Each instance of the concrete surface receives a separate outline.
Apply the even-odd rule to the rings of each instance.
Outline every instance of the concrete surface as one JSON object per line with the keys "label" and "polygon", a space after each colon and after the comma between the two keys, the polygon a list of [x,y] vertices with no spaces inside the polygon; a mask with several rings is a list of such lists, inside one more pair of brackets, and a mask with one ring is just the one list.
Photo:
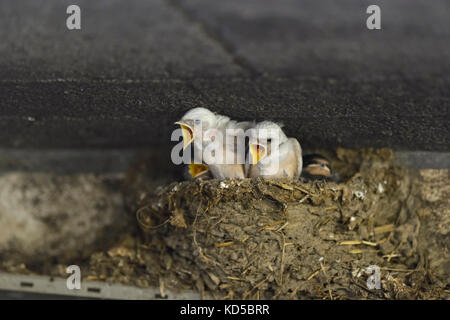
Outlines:
{"label": "concrete surface", "polygon": [[[445,0],[341,1],[250,0],[246,1],[176,0],[128,1],[108,0],[76,0],[82,11],[82,31],[68,31],[65,26],[66,8],[73,0],[17,0],[0,2],[0,109],[0,147],[43,148],[113,148],[157,146],[167,143],[174,121],[192,106],[203,106],[239,119],[272,119],[285,123],[287,134],[298,137],[305,148],[332,147],[388,146],[404,150],[449,151],[450,51],[449,2]],[[366,9],[369,4],[378,4],[381,8],[382,30],[371,31],[366,28]]]}
{"label": "concrete surface", "polygon": [[9,172],[0,174],[0,254],[3,261],[15,261],[45,268],[46,264],[53,264],[55,260],[68,263],[89,257],[94,252],[106,248],[117,240],[119,236],[131,228],[129,222],[131,218],[124,209],[123,197],[120,192],[121,176],[110,174],[98,175],[86,173],[82,174],[58,175],[53,173],[25,172]]}
{"label": "concrete surface", "polygon": [[78,290],[71,290],[67,289],[67,279],[57,277],[16,275],[0,273],[0,300],[5,299],[52,299],[122,299],[145,300],[169,299],[172,300],[198,300],[202,298],[199,293],[191,291],[178,292],[170,290],[165,290],[165,296],[161,297],[161,292],[159,287],[141,288],[95,281],[81,281],[81,288]]}

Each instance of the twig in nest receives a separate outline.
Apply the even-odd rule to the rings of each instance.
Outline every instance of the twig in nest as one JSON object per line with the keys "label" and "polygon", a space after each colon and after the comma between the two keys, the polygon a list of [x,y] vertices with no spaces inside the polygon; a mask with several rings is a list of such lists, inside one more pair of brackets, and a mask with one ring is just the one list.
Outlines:
{"label": "twig in nest", "polygon": [[404,269],[390,268],[382,267],[379,269],[383,270],[397,272],[417,272],[421,270],[417,269]]}
{"label": "twig in nest", "polygon": [[243,295],[243,299],[244,299],[251,294],[253,290],[257,289],[261,286],[268,280],[269,276],[269,275],[264,279],[258,283],[253,287],[249,290],[244,293]]}
{"label": "twig in nest", "polygon": [[363,240],[362,243],[363,244],[370,246],[374,246],[373,247],[378,245],[378,243],[376,243],[368,241]]}
{"label": "twig in nest", "polygon": [[374,292],[367,288],[363,285],[358,283],[358,282],[353,279],[351,279],[352,283],[359,287],[360,288],[371,294],[372,294],[378,298],[382,298],[384,297],[380,295],[375,292]]}
{"label": "twig in nest", "polygon": [[313,227],[314,232],[315,232],[320,229],[320,227],[325,225],[330,221],[332,220],[332,216],[328,216],[327,218],[319,220]]}
{"label": "twig in nest", "polygon": [[208,231],[215,228],[218,225],[233,212],[229,211],[227,212],[225,213],[227,214],[222,215],[222,217],[214,224],[208,227]]}
{"label": "twig in nest", "polygon": [[216,243],[213,245],[218,248],[221,247],[225,247],[233,245],[235,243],[232,241],[226,241],[228,242]]}
{"label": "twig in nest", "polygon": [[[151,223],[151,218],[147,216],[147,217],[142,213],[146,210],[150,210],[149,206],[144,206],[136,211],[136,218],[141,228],[144,232],[148,232],[153,229],[156,229],[164,225],[171,220],[170,219],[170,218],[167,219],[162,223],[156,226],[152,226]],[[150,221],[145,221],[145,220],[149,220]],[[146,217],[147,219],[144,218]]]}
{"label": "twig in nest", "polygon": [[386,225],[385,225],[377,227],[374,228],[374,232],[376,235],[392,231],[394,228],[394,224],[388,224]]}
{"label": "twig in nest", "polygon": [[280,285],[282,284],[283,280],[284,266],[285,254],[285,250],[286,246],[291,245],[293,245],[293,243],[286,243],[285,240],[285,235],[282,233],[281,233],[283,241],[282,244],[282,253],[280,265]]}
{"label": "twig in nest", "polygon": [[371,242],[363,240],[349,240],[345,241],[342,241],[338,244],[341,245],[358,245],[362,244],[370,246],[376,246],[379,244],[377,243]]}
{"label": "twig in nest", "polygon": [[276,230],[277,228],[276,226],[286,221],[284,220],[277,220],[272,222],[271,222],[259,228],[258,232],[265,230]]}
{"label": "twig in nest", "polygon": [[294,188],[308,195],[311,195],[311,193],[305,189],[297,186],[293,186]]}
{"label": "twig in nest", "polygon": [[391,253],[390,252],[388,259],[387,257],[387,262],[391,262],[390,261],[394,255],[395,251],[399,249],[398,248],[403,244],[403,241],[400,241],[400,242]]}
{"label": "twig in nest", "polygon": [[[285,228],[288,224],[289,226],[289,222],[285,222],[283,225],[276,230],[278,232]],[[285,245],[287,245],[286,243]]]}
{"label": "twig in nest", "polygon": [[281,188],[286,190],[293,191],[294,189],[295,188],[291,185],[285,184],[286,183],[281,183],[279,184],[271,181],[270,184]]}
{"label": "twig in nest", "polygon": [[200,246],[197,241],[196,234],[197,236],[197,221],[200,209],[202,207],[202,203],[201,202],[198,208],[192,225],[193,235],[193,240],[194,244],[198,250],[199,254],[199,256],[205,260],[205,262],[213,264],[217,266],[220,264],[215,261],[214,261],[206,256],[203,252],[203,250]]}
{"label": "twig in nest", "polygon": [[160,276],[159,281],[160,286],[159,286],[161,298],[166,298],[165,287],[164,283],[164,279],[161,277]]}
{"label": "twig in nest", "polygon": [[332,292],[330,286],[330,281],[327,274],[323,264],[321,260],[320,263],[321,269],[324,274],[327,281],[328,286],[328,290],[329,294],[331,300],[335,300],[333,298]]}
{"label": "twig in nest", "polygon": [[349,240],[345,241],[341,241],[339,244],[340,245],[357,245],[362,243],[361,241],[357,240]]}
{"label": "twig in nest", "polygon": [[[282,284],[283,280],[284,266],[285,252],[285,248],[290,245],[293,245],[293,243],[284,243],[283,245],[282,254],[280,276],[280,284]],[[284,236],[283,237],[283,241],[285,241]]]}
{"label": "twig in nest", "polygon": [[313,279],[318,273],[319,275],[320,269],[316,271],[311,274],[307,279],[308,282],[310,280]]}
{"label": "twig in nest", "polygon": [[306,194],[308,195],[306,195],[303,197],[297,202],[302,203],[307,199],[310,198],[310,195]]}

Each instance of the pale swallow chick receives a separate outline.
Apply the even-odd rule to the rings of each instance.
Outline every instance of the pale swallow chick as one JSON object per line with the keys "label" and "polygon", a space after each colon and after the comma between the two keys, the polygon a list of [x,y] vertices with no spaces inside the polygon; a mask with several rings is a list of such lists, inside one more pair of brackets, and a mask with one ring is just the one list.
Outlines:
{"label": "pale swallow chick", "polygon": [[[183,141],[183,150],[185,150],[193,144],[194,155],[198,156],[204,145],[206,145],[207,141],[203,141],[205,131],[210,128],[229,121],[229,118],[225,117],[218,119],[215,114],[205,108],[194,108],[185,113],[185,115],[178,121],[174,123],[179,125],[182,131]],[[203,163],[191,163],[186,166],[186,168],[183,175],[189,180],[198,179],[206,179],[212,176],[208,166]],[[201,128],[201,130],[194,131],[195,128]]]}
{"label": "pale swallow chick", "polygon": [[[243,151],[242,161],[240,161],[238,153],[237,142],[241,136],[244,141],[244,131],[252,125],[250,122],[239,122],[232,120],[228,117],[222,115],[216,114],[205,108],[195,108],[188,111],[181,120],[175,123],[181,126],[183,136],[184,150],[192,143],[194,147],[194,154],[202,154],[209,145],[214,142],[219,134],[222,138],[222,143],[219,143],[220,140],[216,140],[217,150],[221,152],[222,158],[217,152],[217,160],[210,162],[206,161],[206,164],[212,177],[218,179],[245,178],[244,168],[245,156],[245,151]],[[228,135],[226,129],[242,129],[237,137]],[[191,164],[189,168],[190,172],[202,171],[204,167],[197,168],[198,164]],[[212,156],[215,156],[215,152],[212,152]],[[200,130],[194,130],[201,127]]]}
{"label": "pale swallow chick", "polygon": [[[237,122],[232,120],[227,125],[220,133],[216,131],[212,133],[213,135],[219,133],[223,141],[217,140],[217,144],[214,145],[216,149],[211,154],[218,157],[214,158],[215,163],[211,163],[206,160],[209,166],[212,176],[217,179],[241,179],[245,178],[245,130],[251,126],[251,124],[246,122]],[[216,142],[214,137],[212,141]],[[228,131],[230,130],[237,130],[235,131]]]}
{"label": "pale swallow chick", "polygon": [[294,138],[288,138],[278,124],[268,121],[264,121],[257,124],[250,130],[249,141],[249,148],[246,166],[246,175],[250,178],[258,177],[277,178],[285,178],[298,179],[302,170],[302,150],[299,142]]}
{"label": "pale swallow chick", "polygon": [[327,158],[319,154],[311,154],[303,156],[303,167],[302,176],[308,180],[331,180],[332,174],[331,167],[330,163]]}

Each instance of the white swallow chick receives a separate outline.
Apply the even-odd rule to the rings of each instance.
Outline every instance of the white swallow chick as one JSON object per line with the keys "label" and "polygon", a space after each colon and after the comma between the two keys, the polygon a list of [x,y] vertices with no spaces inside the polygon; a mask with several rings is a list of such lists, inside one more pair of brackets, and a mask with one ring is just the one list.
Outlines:
{"label": "white swallow chick", "polygon": [[[218,151],[221,151],[222,159],[218,156],[217,160],[212,163],[205,163],[196,168],[197,164],[191,164],[189,168],[189,172],[201,172],[205,168],[201,166],[206,164],[213,177],[218,179],[241,178],[245,177],[244,167],[245,157],[245,150],[242,151],[242,161],[238,156],[238,150],[237,145],[239,138],[227,135],[227,129],[242,129],[242,133],[237,136],[244,137],[244,133],[252,124],[249,122],[238,122],[230,119],[229,117],[214,113],[205,108],[195,108],[190,110],[183,116],[181,120],[176,122],[182,128],[183,142],[183,149],[185,149],[192,143],[194,147],[194,154],[198,155],[203,153],[210,144],[216,141],[215,145]],[[215,140],[220,135],[222,140]],[[229,162],[225,161],[231,159],[233,159]],[[196,129],[201,127],[201,130]]]}
{"label": "white swallow chick", "polygon": [[[199,156],[204,148],[210,141],[204,138],[206,131],[212,128],[220,128],[231,120],[227,117],[218,115],[205,108],[197,107],[199,108],[194,108],[185,113],[181,120],[174,123],[181,127],[183,139],[183,150],[186,150],[192,143],[195,157]],[[191,163],[185,167],[185,177],[190,180],[199,178],[202,179],[210,177],[211,173],[209,166],[204,163]]]}
{"label": "white swallow chick", "polygon": [[250,178],[258,177],[277,178],[285,178],[298,179],[302,170],[302,149],[296,138],[288,138],[282,130],[280,125],[270,121],[264,121],[257,124],[250,130],[248,154],[246,165],[246,176]]}
{"label": "white swallow chick", "polygon": [[[178,121],[174,123],[181,126],[183,138],[184,149],[188,147],[192,143],[199,148],[203,148],[211,141],[206,138],[204,134],[207,130],[214,129],[222,130],[230,121],[229,117],[217,114],[205,108],[198,107],[190,110]],[[194,129],[201,127],[201,131]]]}
{"label": "white swallow chick", "polygon": [[252,122],[239,122],[232,120],[227,123],[225,127],[220,130],[220,133],[223,139],[221,144],[217,144],[216,147],[221,148],[222,158],[218,157],[220,162],[209,165],[212,176],[217,179],[242,179],[246,177],[245,172],[245,155],[246,151],[245,138],[245,131],[254,125]]}

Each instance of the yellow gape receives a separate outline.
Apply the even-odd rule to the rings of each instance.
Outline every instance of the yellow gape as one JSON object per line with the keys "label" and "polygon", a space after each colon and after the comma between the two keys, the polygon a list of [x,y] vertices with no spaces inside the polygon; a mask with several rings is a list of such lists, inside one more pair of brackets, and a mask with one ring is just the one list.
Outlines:
{"label": "yellow gape", "polygon": [[209,167],[207,165],[203,164],[189,164],[189,172],[192,178],[196,178],[205,173],[209,171]]}
{"label": "yellow gape", "polygon": [[193,130],[190,126],[180,122],[178,122],[174,123],[180,125],[182,131],[183,139],[183,149],[185,149],[193,140],[194,139]]}
{"label": "yellow gape", "polygon": [[256,164],[262,159],[266,156],[266,149],[263,145],[259,144],[251,144],[250,147],[250,151],[252,158],[252,164]]}

